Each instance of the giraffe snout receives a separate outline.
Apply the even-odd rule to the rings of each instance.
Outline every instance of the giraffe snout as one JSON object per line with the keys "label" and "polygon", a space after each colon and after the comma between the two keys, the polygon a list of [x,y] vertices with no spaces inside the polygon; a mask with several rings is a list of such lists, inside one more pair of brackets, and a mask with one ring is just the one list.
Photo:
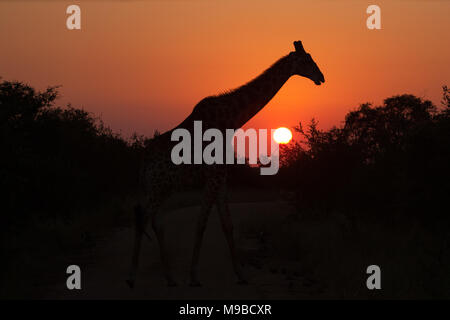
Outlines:
{"label": "giraffe snout", "polygon": [[325,80],[323,74],[321,73],[315,81],[314,79],[314,83],[317,85],[320,85],[325,82]]}

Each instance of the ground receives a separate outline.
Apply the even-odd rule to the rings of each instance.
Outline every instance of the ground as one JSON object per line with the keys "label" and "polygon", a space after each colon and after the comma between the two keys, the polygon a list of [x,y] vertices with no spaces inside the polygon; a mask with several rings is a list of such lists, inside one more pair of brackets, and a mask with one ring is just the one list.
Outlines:
{"label": "ground", "polygon": [[125,283],[130,263],[130,250],[132,246],[133,234],[131,228],[120,228],[106,238],[99,240],[98,244],[92,249],[72,255],[70,260],[82,268],[82,290],[67,290],[64,277],[60,282],[39,288],[44,298],[69,299],[225,299],[288,299],[318,297],[323,290],[315,280],[300,272],[296,265],[300,262],[293,262],[283,266],[281,261],[271,260],[270,264],[265,264],[268,258],[264,256],[264,235],[248,231],[248,225],[254,220],[256,225],[278,221],[286,217],[292,209],[284,202],[235,203],[230,205],[235,228],[236,238],[244,266],[244,271],[249,281],[249,285],[238,285],[232,269],[229,251],[221,228],[217,212],[212,212],[204,238],[199,269],[202,287],[189,287],[188,282],[189,267],[192,251],[196,219],[200,209],[197,205],[166,212],[165,221],[167,228],[166,235],[174,276],[178,283],[178,287],[167,287],[164,281],[157,243],[145,240],[141,252],[141,260],[136,287],[131,290]]}
{"label": "ground", "polygon": [[[238,285],[232,269],[230,255],[220,224],[216,208],[212,211],[204,237],[199,266],[199,276],[203,287],[189,287],[188,278],[201,193],[195,190],[175,196],[162,208],[170,261],[178,287],[166,287],[156,239],[149,226],[146,230],[153,235],[153,241],[143,240],[140,263],[135,289],[130,289],[125,283],[129,270],[133,243],[132,214],[136,198],[111,198],[99,207],[86,212],[78,212],[63,219],[59,216],[53,221],[40,221],[7,236],[9,252],[9,269],[1,273],[4,285],[0,286],[0,296],[7,298],[68,299],[371,299],[389,299],[448,298],[450,283],[448,268],[450,264],[448,228],[444,224],[432,229],[426,228],[417,220],[394,219],[397,215],[371,211],[307,210],[295,210],[284,192],[255,188],[243,190],[232,190],[230,198],[230,211],[234,224],[236,245],[249,285]],[[82,274],[82,289],[69,291],[66,287],[67,267],[73,264],[80,266]],[[371,265],[378,265],[381,269],[381,290],[368,290],[366,283],[368,276],[366,269]]]}

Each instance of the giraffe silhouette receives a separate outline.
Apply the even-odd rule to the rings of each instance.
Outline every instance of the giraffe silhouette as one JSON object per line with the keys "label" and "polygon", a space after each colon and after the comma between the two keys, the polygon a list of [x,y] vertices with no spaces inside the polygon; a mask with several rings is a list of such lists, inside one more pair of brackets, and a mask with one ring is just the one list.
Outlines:
{"label": "giraffe silhouette", "polygon": [[171,160],[171,151],[176,142],[170,140],[173,130],[180,128],[188,130],[193,137],[194,121],[202,121],[203,129],[214,128],[219,129],[224,133],[226,129],[236,129],[240,128],[263,108],[268,103],[291,76],[297,75],[308,78],[318,85],[325,81],[322,73],[310,55],[304,49],[301,41],[294,41],[295,50],[277,61],[270,67],[255,79],[238,88],[219,95],[207,97],[199,102],[188,117],[175,128],[153,139],[143,162],[140,176],[145,197],[145,201],[135,206],[135,237],[130,274],[127,283],[132,288],[135,283],[142,238],[145,233],[146,224],[150,221],[158,241],[165,277],[169,286],[176,285],[170,270],[164,239],[164,229],[161,219],[160,207],[168,196],[199,177],[203,177],[205,186],[200,214],[194,238],[194,246],[190,274],[190,285],[199,287],[198,272],[198,266],[201,243],[212,206],[216,203],[225,236],[230,250],[233,268],[237,276],[239,285],[247,283],[242,273],[236,252],[233,236],[233,227],[227,202],[226,189],[226,165],[221,164],[205,165],[187,164],[175,165]]}

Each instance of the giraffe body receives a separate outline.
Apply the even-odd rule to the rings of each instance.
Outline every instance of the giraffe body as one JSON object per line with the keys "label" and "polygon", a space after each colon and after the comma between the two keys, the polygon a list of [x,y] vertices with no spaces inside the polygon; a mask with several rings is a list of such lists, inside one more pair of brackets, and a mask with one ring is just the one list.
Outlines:
{"label": "giraffe body", "polygon": [[136,219],[135,234],[135,239],[130,276],[127,282],[130,286],[134,286],[142,238],[146,225],[150,223],[158,240],[165,276],[169,286],[176,284],[171,274],[165,247],[164,228],[161,222],[161,214],[160,207],[168,196],[188,185],[188,181],[200,178],[204,181],[204,195],[201,206],[201,210],[194,239],[194,248],[190,273],[192,286],[200,285],[197,273],[201,243],[209,215],[213,205],[217,206],[223,230],[230,250],[233,267],[240,284],[246,283],[240,268],[233,238],[233,227],[227,202],[226,183],[226,165],[187,164],[175,165],[171,159],[171,151],[177,142],[171,140],[172,131],[180,127],[187,130],[194,136],[193,126],[195,121],[202,121],[203,129],[214,128],[221,130],[224,135],[226,129],[237,129],[241,127],[265,106],[291,76],[298,75],[309,78],[318,85],[325,81],[323,75],[309,54],[304,51],[300,41],[294,42],[296,51],[284,56],[258,77],[246,84],[234,90],[215,96],[208,97],[200,101],[194,108],[191,114],[177,127],[153,139],[147,155],[144,160],[140,176],[146,200],[135,208]]}

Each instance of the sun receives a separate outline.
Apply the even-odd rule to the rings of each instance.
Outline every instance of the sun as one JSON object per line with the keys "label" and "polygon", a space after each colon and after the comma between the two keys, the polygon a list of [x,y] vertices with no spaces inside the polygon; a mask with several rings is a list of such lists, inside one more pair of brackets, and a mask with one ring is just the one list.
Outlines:
{"label": "sun", "polygon": [[274,131],[273,138],[278,144],[285,144],[289,143],[292,138],[292,133],[288,128],[284,127],[280,127]]}

